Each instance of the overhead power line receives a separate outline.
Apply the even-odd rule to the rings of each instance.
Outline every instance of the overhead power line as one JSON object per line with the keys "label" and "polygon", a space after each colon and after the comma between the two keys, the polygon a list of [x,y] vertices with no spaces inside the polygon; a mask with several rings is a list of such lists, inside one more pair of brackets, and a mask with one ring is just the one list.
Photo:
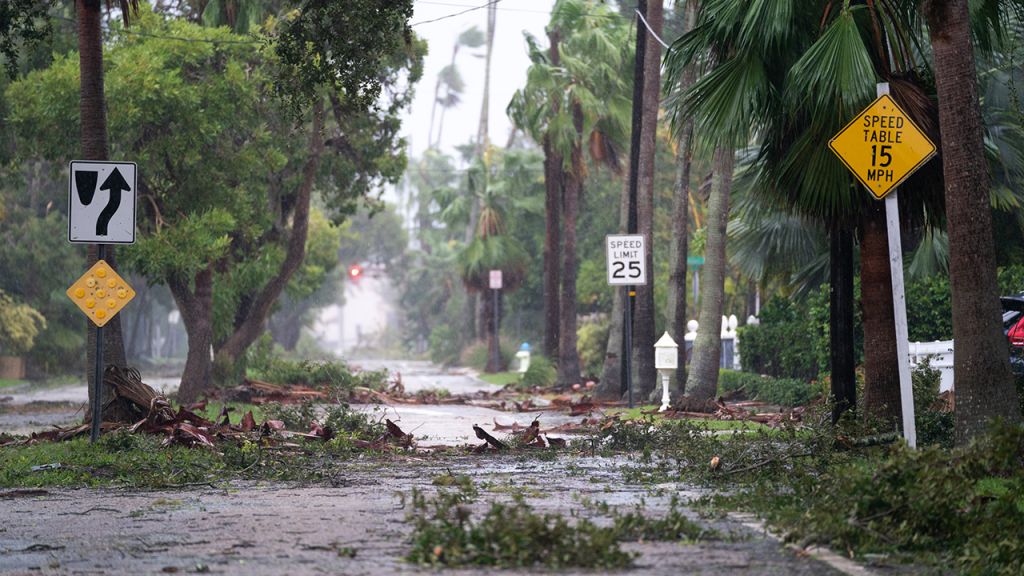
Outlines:
{"label": "overhead power line", "polygon": [[[416,26],[440,21],[452,18],[468,13],[486,8],[493,4],[497,4],[501,0],[495,0],[482,5],[475,5],[429,0],[414,0],[419,4],[442,6],[458,7],[467,8],[464,10],[428,20],[415,22],[410,26]],[[552,11],[532,9],[507,7],[503,5],[495,9],[506,12],[535,13],[533,14],[555,15],[565,11]],[[590,18],[623,19],[623,15],[613,12],[601,13],[587,12],[579,15]]]}
{"label": "overhead power line", "polygon": [[486,8],[496,4],[502,0],[491,0],[490,2],[477,6],[470,7],[464,10],[428,20],[425,20],[413,23],[410,26],[414,27],[419,25],[432,23],[456,17],[467,13]]}

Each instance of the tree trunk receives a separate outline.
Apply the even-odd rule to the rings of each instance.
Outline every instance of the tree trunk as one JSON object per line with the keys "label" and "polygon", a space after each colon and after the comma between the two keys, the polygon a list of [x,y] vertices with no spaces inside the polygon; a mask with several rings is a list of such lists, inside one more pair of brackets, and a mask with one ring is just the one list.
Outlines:
{"label": "tree trunk", "polygon": [[[603,365],[601,378],[595,391],[597,397],[603,399],[621,399],[623,385],[621,359],[624,335],[624,308],[626,299],[625,288],[616,286],[613,290],[613,303],[609,325],[609,333]],[[628,227],[629,209],[629,177],[623,179],[623,188],[620,196],[619,219],[618,233],[625,233]]]}
{"label": "tree trunk", "polygon": [[[546,134],[543,139],[545,184],[545,239],[543,251],[543,263],[544,333],[543,350],[548,359],[557,364],[560,341],[560,295],[561,213],[564,179],[563,158],[554,145],[550,134]],[[560,62],[559,46],[560,35],[558,29],[548,32],[550,45],[549,56],[553,66],[558,66]],[[556,116],[559,111],[559,101],[552,98],[552,116]]]}
{"label": "tree trunk", "polygon": [[831,253],[830,264],[830,333],[831,394],[834,400],[833,415],[834,424],[846,410],[856,410],[854,331],[854,271],[853,236],[849,227],[838,221],[832,227],[830,242]]}
{"label": "tree trunk", "polygon": [[[661,84],[660,80],[661,44],[649,35],[645,45],[641,136],[639,153],[637,210],[638,232],[644,236],[647,249],[646,258],[647,284],[636,288],[637,298],[636,313],[634,317],[634,346],[638,379],[635,386],[640,399],[656,394],[658,378],[654,363],[655,323],[653,237],[654,203],[654,181],[658,116]],[[662,35],[663,3],[659,1],[647,2],[646,19],[654,34]]]}
{"label": "tree trunk", "polygon": [[309,155],[303,168],[302,180],[297,191],[291,229],[286,254],[278,272],[263,288],[255,298],[244,319],[216,352],[218,367],[231,368],[242,357],[250,345],[262,334],[273,305],[304,260],[308,229],[311,195],[323,150],[323,120],[324,111],[322,101],[318,100],[314,106],[309,148]]}
{"label": "tree trunk", "polygon": [[[107,160],[109,155],[105,109],[101,23],[101,0],[78,0],[76,4],[79,58],[80,62],[80,138],[82,158],[86,160]],[[126,362],[120,317],[116,315],[103,327],[103,355],[104,365],[125,368]],[[92,406],[95,372],[96,326],[87,320],[86,370],[89,398],[88,406]],[[103,385],[101,392],[101,403],[105,406],[102,421],[124,422],[130,420],[130,413],[120,402],[113,402],[113,390]],[[94,265],[97,260],[97,245],[89,245],[87,252],[87,267]],[[107,245],[105,259],[113,269],[117,269],[114,247]],[[91,420],[91,413],[86,417]]]}
{"label": "tree trunk", "polygon": [[693,347],[691,368],[687,378],[686,391],[690,401],[690,409],[699,410],[705,408],[716,395],[721,353],[721,318],[724,300],[724,283],[726,267],[726,234],[734,159],[733,149],[721,147],[715,150],[713,180],[707,207],[706,227],[707,234],[698,331]]}
{"label": "tree trunk", "polygon": [[[178,400],[182,403],[193,402],[210,389],[211,371],[212,367],[211,350],[213,339],[212,310],[212,283],[213,279],[212,266],[209,266],[195,275],[194,287],[190,289],[187,282],[177,279],[167,282],[180,312],[188,337],[188,349],[185,366],[178,392]],[[172,337],[170,330],[168,338]]]}
{"label": "tree trunk", "polygon": [[[677,355],[678,366],[674,376],[674,390],[680,394],[685,386],[687,376],[686,363],[686,352],[683,338],[687,331],[687,289],[686,284],[688,264],[687,260],[688,250],[690,176],[692,159],[693,120],[691,116],[685,120],[677,135],[675,193],[673,197],[672,228],[672,238],[669,251],[669,279],[666,318],[670,334],[679,344]],[[683,34],[691,31],[696,19],[697,1],[693,0],[685,3]],[[696,80],[696,69],[692,65],[685,68],[680,84],[673,89],[681,93],[689,89]]]}
{"label": "tree trunk", "polygon": [[985,430],[991,420],[1000,418],[1013,423],[1020,422],[1021,416],[1008,361],[1008,346],[1002,330],[995,269],[994,244],[989,198],[989,177],[985,157],[968,7],[968,0],[934,0],[926,8],[937,86],[949,245],[955,355],[954,385],[956,392],[956,436],[958,444],[963,444]]}
{"label": "tree trunk", "polygon": [[866,414],[894,422],[899,422],[901,407],[897,353],[885,209],[883,202],[871,202],[862,220],[861,251],[861,301],[863,320],[865,365],[864,408]]}
{"label": "tree trunk", "polygon": [[580,200],[582,196],[584,166],[582,154],[583,126],[583,113],[579,102],[573,102],[572,113],[576,136],[571,153],[571,169],[565,174],[563,243],[562,250],[562,286],[560,306],[560,338],[558,364],[559,384],[570,385],[578,383],[580,379],[580,367],[577,346],[577,332],[576,328],[577,300],[576,282],[578,265],[576,252],[577,220]]}

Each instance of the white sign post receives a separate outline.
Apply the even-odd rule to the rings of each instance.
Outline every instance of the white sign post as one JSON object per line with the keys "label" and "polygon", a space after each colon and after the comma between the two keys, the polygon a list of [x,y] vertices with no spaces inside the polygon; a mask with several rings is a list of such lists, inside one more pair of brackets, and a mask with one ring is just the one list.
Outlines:
{"label": "white sign post", "polygon": [[503,279],[502,270],[499,269],[489,270],[489,287],[492,292],[492,322],[493,336],[491,348],[489,351],[490,360],[488,363],[488,370],[501,370],[501,356],[499,339],[500,335],[500,328],[499,319],[500,315],[499,296],[499,292],[503,286]]}
{"label": "white sign post", "polygon": [[72,243],[99,244],[131,244],[135,242],[136,200],[137,189],[136,182],[137,167],[133,162],[71,161],[70,165],[68,241]]}
{"label": "white sign post", "polygon": [[[900,230],[901,230],[898,203],[898,192],[895,188],[884,199],[885,204],[893,299],[899,377],[904,438],[910,448],[916,448],[916,425],[914,413],[914,402],[909,361],[909,340],[903,272],[903,261]],[[878,83],[877,96],[889,95],[890,88],[888,83]]]}

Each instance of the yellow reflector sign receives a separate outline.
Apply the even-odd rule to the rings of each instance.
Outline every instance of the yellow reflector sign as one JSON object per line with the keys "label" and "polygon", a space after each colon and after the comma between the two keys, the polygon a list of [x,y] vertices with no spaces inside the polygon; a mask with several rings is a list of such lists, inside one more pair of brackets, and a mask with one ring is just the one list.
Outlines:
{"label": "yellow reflector sign", "polygon": [[129,284],[115,272],[105,260],[99,260],[80,278],[66,291],[68,296],[86,315],[96,326],[101,327],[108,322],[130,301],[134,298],[135,292]]}

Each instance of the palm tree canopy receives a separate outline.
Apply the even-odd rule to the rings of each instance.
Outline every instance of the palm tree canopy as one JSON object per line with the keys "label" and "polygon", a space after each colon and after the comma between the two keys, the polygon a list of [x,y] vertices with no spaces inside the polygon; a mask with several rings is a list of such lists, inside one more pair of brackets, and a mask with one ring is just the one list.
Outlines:
{"label": "palm tree canopy", "polygon": [[555,5],[548,31],[557,33],[559,61],[556,65],[536,38],[529,34],[525,35],[532,64],[528,70],[526,85],[515,93],[507,109],[514,123],[538,142],[547,137],[561,154],[568,169],[572,150],[578,139],[572,116],[572,107],[578,103],[583,113],[583,133],[588,140],[591,153],[596,160],[617,169],[619,152],[627,137],[631,107],[631,88],[623,79],[632,76],[632,47],[627,26],[611,9],[592,0],[559,0]]}

